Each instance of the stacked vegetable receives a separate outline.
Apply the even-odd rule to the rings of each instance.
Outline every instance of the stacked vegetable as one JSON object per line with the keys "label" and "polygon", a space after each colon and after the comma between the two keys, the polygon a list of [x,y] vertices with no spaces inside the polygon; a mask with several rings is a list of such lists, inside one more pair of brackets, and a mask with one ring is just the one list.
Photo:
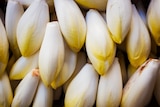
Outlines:
{"label": "stacked vegetable", "polygon": [[57,106],[56,101],[61,101],[59,106],[72,107],[90,107],[94,106],[99,107],[143,107],[151,104],[152,99],[155,98],[157,105],[160,105],[160,69],[159,51],[160,41],[160,28],[159,24],[160,16],[159,8],[160,2],[159,0],[143,1],[119,0],[8,0],[4,6],[4,11],[1,11],[0,30],[0,97],[0,107],[26,107],[30,106],[37,107],[48,107]]}

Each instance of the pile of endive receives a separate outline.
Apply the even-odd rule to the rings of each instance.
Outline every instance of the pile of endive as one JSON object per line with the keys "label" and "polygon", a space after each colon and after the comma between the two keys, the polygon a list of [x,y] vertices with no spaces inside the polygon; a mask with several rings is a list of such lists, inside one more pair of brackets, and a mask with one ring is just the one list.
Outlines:
{"label": "pile of endive", "polygon": [[4,9],[0,9],[0,107],[73,107],[142,107],[150,105],[154,98],[155,105],[160,106],[160,49],[160,0],[150,0],[146,9],[143,2],[140,0],[135,4],[132,0],[6,0],[5,3]]}

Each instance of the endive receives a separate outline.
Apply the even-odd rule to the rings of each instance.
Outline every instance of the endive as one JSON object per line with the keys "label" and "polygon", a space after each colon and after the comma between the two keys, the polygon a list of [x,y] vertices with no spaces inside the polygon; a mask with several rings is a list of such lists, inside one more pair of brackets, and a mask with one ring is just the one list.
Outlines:
{"label": "endive", "polygon": [[111,36],[114,41],[119,44],[121,44],[124,40],[127,35],[127,34],[129,30],[130,23],[132,14],[132,9],[131,0],[108,0],[106,8],[106,18],[108,26],[109,29],[112,35],[113,36]]}
{"label": "endive", "polygon": [[20,51],[23,56],[30,56],[32,55],[39,50],[45,33],[45,29],[47,24],[48,21],[49,23],[49,9],[47,4],[45,0],[35,0],[27,9],[22,16],[19,21],[17,27],[17,41]]}
{"label": "endive", "polygon": [[39,56],[39,65],[40,75],[42,80],[46,86],[49,86],[56,78],[59,74],[62,68],[64,61],[65,52],[64,48],[64,44],[62,35],[60,31],[59,25],[60,24],[56,21],[53,22],[49,22],[47,25],[45,34],[40,51]]}
{"label": "endive", "polygon": [[155,85],[156,79],[159,69],[160,65],[160,61],[157,59],[149,59],[143,63],[130,78],[124,87],[123,92],[121,103],[121,107],[143,107],[147,105],[150,101],[152,97],[153,91]]}
{"label": "endive", "polygon": [[44,82],[40,81],[38,87],[37,86],[37,91],[34,98],[32,107],[52,107],[53,101],[53,91],[51,87],[47,87],[42,83]]}
{"label": "endive", "polygon": [[107,3],[108,0],[75,0],[78,4],[85,8],[90,9],[91,8],[96,9],[101,11],[105,11]]}
{"label": "endive", "polygon": [[26,74],[32,70],[32,69],[37,68],[38,68],[38,63],[39,51],[35,53],[35,54],[28,57],[21,56],[13,65],[9,73],[9,78],[12,80],[19,80],[24,78]]}
{"label": "endive", "polygon": [[32,71],[27,74],[21,81],[16,88],[14,97],[12,102],[11,107],[29,107],[33,99],[36,92],[40,77],[39,76],[39,70],[37,69],[32,69]]}
{"label": "endive", "polygon": [[19,20],[23,14],[24,12],[24,10],[22,6],[19,2],[11,0],[9,0],[7,3],[6,11],[5,20],[5,26],[8,39],[10,47],[11,50],[13,54],[16,58],[16,59],[20,57],[21,55],[17,42],[16,33],[17,25],[19,21]]}
{"label": "endive", "polygon": [[98,11],[93,9],[91,9],[87,12],[86,17],[87,29],[86,44],[86,48],[87,54],[89,58],[89,59],[98,73],[101,75],[105,74],[111,65],[114,59],[116,50],[116,45],[112,39],[111,40],[111,36],[107,28],[107,24],[106,23]]}
{"label": "endive", "polygon": [[61,70],[59,74],[56,78],[55,81],[54,79],[51,85],[55,90],[56,88],[61,86],[70,78],[74,71],[76,66],[77,58],[77,53],[73,52],[68,46],[64,41],[65,54],[64,58],[64,62]]}
{"label": "endive", "polygon": [[1,95],[0,102],[0,107],[10,107],[11,104],[13,99],[13,95],[10,82],[8,77],[7,73],[3,73],[3,74],[0,78],[0,97]]}
{"label": "endive", "polygon": [[69,79],[64,83],[63,87],[63,91],[66,92],[67,88],[70,83],[79,72],[83,66],[87,63],[87,56],[85,52],[83,51],[79,51],[81,52],[78,52],[77,56],[77,60],[75,69],[73,73]]}
{"label": "endive", "polygon": [[2,75],[6,68],[9,58],[9,45],[7,37],[5,28],[0,18],[0,77]]}
{"label": "endive", "polygon": [[151,47],[151,42],[149,33],[147,28],[142,20],[139,15],[134,5],[133,4],[133,8],[132,11],[133,9],[131,24],[130,30],[128,35],[127,36],[126,44],[126,48],[128,59],[131,65],[136,68],[140,66],[140,65],[146,61],[150,53]]}
{"label": "endive", "polygon": [[84,17],[80,9],[77,4],[76,4],[74,0],[54,0],[54,4],[56,13],[61,30],[65,40],[70,48],[75,52],[81,51],[80,50],[84,44],[86,35],[86,25]]}
{"label": "endive", "polygon": [[159,47],[160,45],[160,34],[159,31],[160,33],[160,28],[159,24],[160,24],[158,20],[160,20],[160,13],[159,8],[160,10],[159,4],[160,6],[160,1],[158,0],[151,0],[149,6],[148,5],[147,16],[147,23],[152,36],[154,39],[154,40]]}
{"label": "endive", "polygon": [[97,107],[118,107],[120,103],[122,95],[122,89],[123,85],[121,71],[120,65],[118,59],[119,58],[115,58],[113,63],[111,67],[109,69],[104,75],[100,77],[98,88],[97,95],[96,103]]}
{"label": "endive", "polygon": [[96,97],[97,90],[98,84],[98,78],[99,78],[98,74],[95,70],[91,64],[88,63],[87,62],[76,76],[71,82],[68,87],[66,91],[64,102],[64,106],[67,107],[76,107],[74,106],[81,107],[92,107],[94,104]]}

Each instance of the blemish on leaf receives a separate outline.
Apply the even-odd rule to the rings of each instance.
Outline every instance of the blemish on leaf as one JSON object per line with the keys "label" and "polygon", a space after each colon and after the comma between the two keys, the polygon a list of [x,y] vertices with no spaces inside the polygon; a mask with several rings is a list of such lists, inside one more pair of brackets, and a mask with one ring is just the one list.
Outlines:
{"label": "blemish on leaf", "polygon": [[33,69],[32,72],[32,76],[40,77],[38,76],[40,76],[39,71],[39,69]]}

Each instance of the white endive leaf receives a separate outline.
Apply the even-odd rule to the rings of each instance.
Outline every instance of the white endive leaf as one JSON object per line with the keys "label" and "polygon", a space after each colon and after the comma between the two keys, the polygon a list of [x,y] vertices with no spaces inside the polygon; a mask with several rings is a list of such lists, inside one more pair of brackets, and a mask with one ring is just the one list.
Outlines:
{"label": "white endive leaf", "polygon": [[71,76],[73,73],[75,69],[77,60],[77,53],[73,52],[64,41],[65,51],[64,62],[61,70],[59,74],[56,78],[52,83],[51,86],[55,89],[58,87],[62,86]]}
{"label": "white endive leaf", "polygon": [[116,43],[121,44],[124,40],[129,30],[130,23],[132,14],[132,9],[131,0],[108,0],[106,8],[106,18],[108,26],[109,29],[112,35],[112,38]]}
{"label": "white endive leaf", "polygon": [[45,34],[40,51],[39,56],[39,65],[40,75],[42,79],[42,80],[46,86],[49,86],[52,82],[57,77],[61,70],[64,62],[64,58],[65,54],[63,38],[61,32],[60,33],[59,23],[56,21],[52,22],[49,22],[47,25]]}
{"label": "white endive leaf", "polygon": [[160,6],[159,7],[160,3],[160,0],[150,0],[150,3],[148,7],[147,14],[147,23],[150,31],[152,35],[151,35],[158,46],[160,46],[160,34],[159,36],[160,29],[160,25],[159,27],[160,23],[158,20],[160,20],[160,10],[159,12]]}
{"label": "white endive leaf", "polygon": [[105,74],[111,65],[114,59],[116,51],[116,45],[113,41],[110,36],[111,36],[109,32],[108,31],[106,22],[104,20],[98,11],[91,9],[87,12],[86,18],[87,28],[86,44],[86,48],[87,54],[90,60],[97,72],[101,75]]}
{"label": "white endive leaf", "polygon": [[152,97],[154,87],[156,82],[156,78],[159,70],[160,65],[160,61],[157,59],[149,59],[142,64],[130,78],[124,87],[123,92],[121,103],[121,107],[143,107],[147,105],[150,101]]}
{"label": "white endive leaf", "polygon": [[67,80],[63,86],[63,89],[65,93],[67,89],[67,88],[70,83],[79,72],[83,66],[87,63],[87,56],[85,52],[83,51],[79,51],[81,52],[78,52],[77,56],[77,60],[75,69],[73,73],[69,79]]}
{"label": "white endive leaf", "polygon": [[123,85],[121,71],[120,65],[118,59],[119,58],[115,58],[113,63],[111,67],[109,69],[104,75],[100,77],[98,88],[97,97],[96,103],[97,107],[118,107],[120,103],[122,95],[122,91]]}
{"label": "white endive leaf", "polygon": [[49,9],[47,4],[45,0],[35,0],[27,9],[22,16],[19,21],[17,27],[17,41],[20,51],[23,56],[29,56],[33,54],[39,50],[41,46],[42,41],[45,33],[45,30],[47,22],[49,22]]}
{"label": "white endive leaf", "polygon": [[97,90],[98,84],[98,78],[99,78],[98,74],[95,70],[91,64],[86,63],[79,73],[76,76],[71,82],[68,87],[65,95],[64,104],[65,107],[76,107],[74,106],[81,107],[92,107],[94,105],[96,97]]}
{"label": "white endive leaf", "polygon": [[127,54],[129,61],[133,67],[134,66],[136,68],[138,67],[146,61],[150,53],[151,47],[151,42],[149,33],[147,28],[142,20],[139,15],[137,11],[135,6],[133,4],[132,6],[133,10],[132,15],[131,25],[130,30],[127,36],[126,41],[126,48]]}
{"label": "white endive leaf", "polygon": [[9,45],[7,37],[5,28],[0,18],[0,77],[2,75],[5,70],[6,67],[8,62],[9,56]]}
{"label": "white endive leaf", "polygon": [[7,73],[4,73],[0,78],[0,97],[1,95],[0,103],[0,107],[10,107],[11,104],[13,99],[13,95],[10,82],[8,77]]}
{"label": "white endive leaf", "polygon": [[35,97],[33,101],[33,103],[32,107],[52,107],[53,101],[53,91],[51,87],[46,87],[41,80],[39,83]]}
{"label": "white endive leaf", "polygon": [[39,71],[38,69],[34,69],[26,75],[16,88],[14,97],[12,103],[11,107],[29,107],[31,103],[36,92],[40,77],[39,76]]}
{"label": "white endive leaf", "polygon": [[84,17],[80,9],[77,4],[76,4],[74,0],[54,0],[54,4],[56,13],[61,30],[65,40],[70,48],[75,52],[81,51],[80,50],[84,44],[86,35],[86,25]]}
{"label": "white endive leaf", "polygon": [[24,10],[22,6],[19,2],[11,0],[9,0],[7,3],[6,12],[5,19],[5,23],[6,31],[8,39],[10,46],[11,51],[12,51],[16,58],[19,58],[21,55],[17,42],[16,33],[17,25],[19,21],[19,20],[23,14],[24,12]]}
{"label": "white endive leaf", "polygon": [[101,11],[105,11],[107,5],[107,1],[109,0],[75,0],[78,4],[85,8],[91,9],[90,8],[96,9]]}
{"label": "white endive leaf", "polygon": [[26,74],[32,70],[33,69],[38,68],[38,61],[39,55],[39,51],[34,54],[28,57],[21,56],[13,65],[9,73],[9,78],[12,80],[19,80],[24,78]]}

